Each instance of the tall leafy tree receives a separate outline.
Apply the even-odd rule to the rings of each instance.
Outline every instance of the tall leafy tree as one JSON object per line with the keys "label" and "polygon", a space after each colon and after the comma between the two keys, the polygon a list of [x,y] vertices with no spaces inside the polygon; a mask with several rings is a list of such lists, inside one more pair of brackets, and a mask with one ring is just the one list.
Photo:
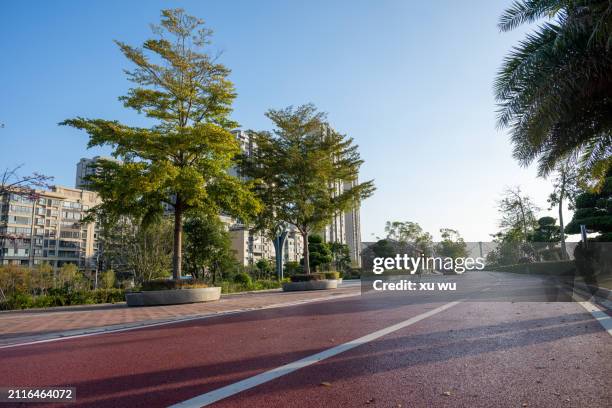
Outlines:
{"label": "tall leafy tree", "polygon": [[221,211],[244,219],[258,210],[259,204],[244,183],[227,173],[235,155],[239,153],[239,145],[229,130],[237,125],[229,117],[235,94],[233,85],[227,78],[230,71],[207,52],[211,32],[201,19],[187,15],[182,9],[162,10],[161,24],[152,28],[156,37],[145,41],[142,47],[134,47],[122,42],[116,42],[124,56],[136,66],[126,74],[135,85],[121,100],[126,108],[131,108],[153,120],[154,124],[148,128],[131,126],[110,120],[78,118],[67,120],[61,124],[85,130],[90,136],[88,147],[111,146],[114,156],[122,162],[98,161],[97,174],[90,179],[92,188],[99,193],[104,202],[93,212],[104,217],[125,214],[138,216],[146,223],[156,219],[163,211],[163,202],[171,207],[174,214],[173,279],[181,277],[183,217],[191,212],[217,214]]}
{"label": "tall leafy tree", "polygon": [[162,217],[154,223],[148,224],[143,224],[137,219],[131,217],[123,216],[117,219],[107,222],[100,222],[99,227],[99,244],[101,248],[101,258],[99,263],[107,268],[112,269],[123,278],[133,278],[135,282],[139,284],[145,281],[158,278],[167,278],[171,267],[172,253],[173,221],[167,217]]}
{"label": "tall leafy tree", "polygon": [[[358,205],[360,201],[370,196],[374,190],[373,181],[357,182],[358,172],[363,161],[352,139],[333,130],[326,122],[326,116],[309,103],[295,108],[291,107],[279,110],[269,110],[266,115],[276,125],[273,132],[257,132],[253,135],[257,148],[252,156],[243,160],[242,173],[257,181],[257,193],[269,215],[268,220],[273,219],[285,222],[296,227],[303,237],[304,245],[304,272],[310,273],[308,238],[310,234],[321,229],[332,221],[333,217]],[[339,188],[345,182],[352,183],[352,188],[346,189]]]}
{"label": "tall leafy tree", "polygon": [[386,221],[385,230],[387,234],[387,238],[395,240],[402,244],[410,244],[427,256],[431,255],[433,248],[433,238],[431,234],[423,230],[421,226],[415,222]]}
{"label": "tall leafy tree", "polygon": [[495,81],[495,92],[499,107],[498,123],[500,127],[509,129],[514,148],[514,155],[523,166],[538,160],[540,175],[545,176],[555,169],[556,165],[569,157],[579,157],[581,165],[600,186],[608,169],[612,166],[612,64],[612,9],[609,0],[516,0],[501,16],[498,27],[503,31],[510,31],[522,24],[535,22],[543,19],[547,20],[514,47],[505,59]]}
{"label": "tall leafy tree", "polygon": [[[555,175],[553,179],[553,191],[549,196],[548,201],[551,207],[557,206],[558,208],[560,231],[563,231],[565,227],[564,222],[564,216],[563,211],[564,201],[567,202],[570,210],[574,210],[574,202],[579,190],[579,172],[574,160],[565,160],[555,167]],[[564,260],[568,258],[565,234],[558,234],[561,244],[561,254]]]}
{"label": "tall leafy tree", "polygon": [[436,246],[436,255],[442,257],[458,258],[463,257],[467,257],[469,254],[467,249],[467,245],[457,230],[446,228],[440,229],[441,241]]}
{"label": "tall leafy tree", "polygon": [[522,193],[520,187],[507,188],[503,196],[498,205],[498,209],[502,217],[500,223],[500,227],[506,232],[512,232],[513,235],[517,233],[521,242],[526,242],[529,235],[537,225],[536,218],[536,212],[540,210],[533,202],[530,197]]}

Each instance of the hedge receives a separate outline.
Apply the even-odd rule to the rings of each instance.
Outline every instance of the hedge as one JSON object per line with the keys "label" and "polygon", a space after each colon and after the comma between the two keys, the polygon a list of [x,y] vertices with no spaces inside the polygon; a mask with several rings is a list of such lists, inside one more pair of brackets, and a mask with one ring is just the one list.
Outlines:
{"label": "hedge", "polygon": [[48,294],[35,296],[23,293],[16,293],[10,296],[5,300],[0,302],[0,310],[8,310],[50,307],[76,305],[123,302],[125,299],[125,291],[121,289],[75,290],[71,291],[63,289],[50,289]]}
{"label": "hedge", "polygon": [[487,270],[502,272],[506,272],[528,274],[559,275],[571,275],[576,273],[576,266],[574,260],[566,260],[564,261],[557,261],[541,262],[517,264],[492,267],[488,267]]}
{"label": "hedge", "polygon": [[154,291],[163,290],[184,289],[206,288],[209,286],[202,282],[195,280],[191,279],[171,280],[163,279],[157,280],[145,281],[141,286],[141,291]]}

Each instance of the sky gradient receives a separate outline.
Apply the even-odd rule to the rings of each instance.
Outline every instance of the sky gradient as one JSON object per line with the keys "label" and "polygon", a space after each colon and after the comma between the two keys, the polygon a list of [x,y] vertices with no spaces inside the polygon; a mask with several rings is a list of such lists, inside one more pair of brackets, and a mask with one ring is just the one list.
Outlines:
{"label": "sky gradient", "polygon": [[39,171],[55,177],[55,184],[74,186],[75,165],[80,158],[109,153],[101,149],[86,150],[87,134],[73,129],[56,126],[59,121],[77,116],[120,120],[133,125],[145,124],[143,118],[123,108],[117,100],[130,86],[122,71],[131,67],[111,40],[115,39],[137,46],[151,35],[149,23],[158,23],[161,8],[180,7],[205,20],[214,31],[212,52],[221,52],[220,61],[230,67],[238,95],[233,116],[244,129],[270,130],[271,124],[264,116],[265,110],[311,102],[327,113],[334,128],[355,138],[365,162],[360,178],[376,180],[377,192],[361,206],[362,238],[366,242],[383,235],[385,220],[416,221],[437,238],[440,227],[457,228],[467,241],[488,241],[498,226],[496,203],[506,186],[520,185],[543,208],[551,188],[549,181],[536,178],[535,168],[521,168],[511,157],[511,146],[505,133],[496,129],[492,83],[504,55],[524,35],[526,27],[511,33],[498,33],[497,18],[511,1],[314,1],[59,1],[4,1],[0,31],[1,66],[0,87],[0,169],[24,163],[23,172]]}

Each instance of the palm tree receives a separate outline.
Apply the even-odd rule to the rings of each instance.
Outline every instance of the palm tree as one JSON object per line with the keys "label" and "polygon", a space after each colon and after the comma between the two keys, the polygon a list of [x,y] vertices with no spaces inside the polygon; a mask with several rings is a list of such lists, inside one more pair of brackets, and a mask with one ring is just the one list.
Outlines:
{"label": "palm tree", "polygon": [[612,162],[612,2],[608,0],[518,0],[502,14],[499,23],[500,30],[506,32],[520,25],[546,19],[543,23],[512,49],[505,59],[495,81],[495,92],[498,103],[498,126],[509,129],[514,148],[514,157],[523,165],[528,165],[537,159],[539,175],[546,176],[562,161],[570,157],[578,158],[580,163],[595,181],[602,181]]}

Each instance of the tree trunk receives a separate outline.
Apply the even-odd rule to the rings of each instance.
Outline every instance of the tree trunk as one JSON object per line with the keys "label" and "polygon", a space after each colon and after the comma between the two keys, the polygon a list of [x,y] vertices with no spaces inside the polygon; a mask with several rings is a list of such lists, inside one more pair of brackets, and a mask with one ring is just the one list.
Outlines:
{"label": "tree trunk", "polygon": [[308,239],[308,232],[302,232],[303,241],[303,249],[304,269],[304,273],[306,274],[310,274],[309,250]]}
{"label": "tree trunk", "polygon": [[173,279],[177,280],[181,278],[182,270],[182,223],[183,211],[182,204],[178,195],[177,194],[176,202],[174,208],[174,231],[173,254]]}
{"label": "tree trunk", "polygon": [[568,257],[565,238],[564,231],[563,208],[563,203],[564,187],[562,187],[559,197],[559,201],[558,205],[560,230],[561,235],[560,237],[561,241],[562,261],[568,259]]}

